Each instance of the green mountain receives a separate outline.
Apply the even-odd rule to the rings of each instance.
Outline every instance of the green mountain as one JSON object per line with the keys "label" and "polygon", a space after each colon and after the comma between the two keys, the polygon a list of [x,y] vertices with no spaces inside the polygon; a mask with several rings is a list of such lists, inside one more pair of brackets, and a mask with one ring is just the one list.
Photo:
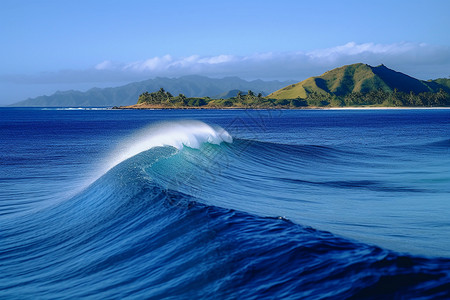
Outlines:
{"label": "green mountain", "polygon": [[290,83],[291,82],[269,81],[264,81],[260,80],[248,81],[235,77],[228,77],[220,79],[209,78],[202,76],[193,75],[177,78],[157,78],[139,82],[131,83],[123,86],[111,88],[94,88],[84,92],[70,90],[72,91],[57,92],[49,96],[43,96],[32,98],[10,105],[18,107],[24,106],[43,107],[65,107],[76,106],[80,107],[111,106],[122,106],[135,104],[140,94],[146,91],[156,91],[163,88],[174,95],[183,94],[187,97],[215,97],[218,95],[225,94],[234,89],[246,91],[252,90],[258,93],[268,94]]}
{"label": "green mountain", "polygon": [[366,64],[359,63],[341,67],[328,71],[320,76],[312,77],[298,83],[287,86],[269,95],[273,99],[287,99],[306,98],[311,94],[316,94],[340,96],[346,96],[352,93],[367,93],[381,90],[390,93],[396,91],[407,93],[412,92],[416,94],[428,92],[438,93],[440,89],[450,94],[450,79],[441,79],[426,81],[419,80],[402,73],[392,70],[383,65],[373,67]]}

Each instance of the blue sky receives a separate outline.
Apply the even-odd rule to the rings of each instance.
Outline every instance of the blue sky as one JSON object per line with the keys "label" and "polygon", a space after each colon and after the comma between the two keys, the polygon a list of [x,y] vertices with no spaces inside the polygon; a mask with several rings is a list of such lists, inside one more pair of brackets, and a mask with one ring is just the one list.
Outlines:
{"label": "blue sky", "polygon": [[0,105],[62,90],[112,86],[159,76],[177,77],[190,74],[199,74],[213,77],[236,76],[248,79],[289,79],[302,80],[341,65],[359,62],[375,65],[383,63],[389,67],[422,79],[426,79],[450,76],[450,0],[370,1],[292,1],[288,0],[266,1],[229,0],[225,1],[139,1],[135,0],[119,1],[83,1],[3,0],[0,4]]}

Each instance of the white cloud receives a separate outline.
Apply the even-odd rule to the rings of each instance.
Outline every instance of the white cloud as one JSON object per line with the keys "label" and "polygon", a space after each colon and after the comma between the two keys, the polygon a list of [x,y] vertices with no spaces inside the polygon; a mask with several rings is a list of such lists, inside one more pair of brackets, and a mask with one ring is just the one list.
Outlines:
{"label": "white cloud", "polygon": [[104,61],[98,64],[94,67],[97,70],[101,70],[112,69],[114,65],[111,61],[107,60],[105,61]]}
{"label": "white cloud", "polygon": [[199,63],[206,64],[210,64],[212,65],[225,63],[232,62],[234,59],[235,58],[231,55],[217,55],[219,56],[215,56],[203,58],[198,60]]}
{"label": "white cloud", "polygon": [[125,71],[129,70],[142,72],[143,71],[158,71],[166,69],[170,64],[173,60],[172,56],[168,55],[166,55],[162,57],[154,57],[141,62],[134,62],[126,64],[123,68],[124,72]]}
{"label": "white cloud", "polygon": [[[195,70],[197,71],[202,69],[200,67],[229,63],[233,61],[236,57],[229,55],[223,55],[202,57],[198,55],[193,55],[186,57],[174,58],[170,55],[165,55],[161,57],[153,57],[143,61],[138,61],[125,64],[119,68],[123,71],[146,72],[156,72],[165,73],[170,71],[174,72],[178,71],[182,72]],[[117,70],[117,66],[107,61],[106,61],[97,65],[95,69],[102,70]]]}
{"label": "white cloud", "polygon": [[357,44],[354,42],[349,42],[349,43],[331,48],[312,51],[306,54],[312,58],[327,59],[337,59],[343,56],[355,56],[363,54],[394,54],[403,53],[409,51],[417,45],[408,43],[392,44],[379,44],[369,43]]}

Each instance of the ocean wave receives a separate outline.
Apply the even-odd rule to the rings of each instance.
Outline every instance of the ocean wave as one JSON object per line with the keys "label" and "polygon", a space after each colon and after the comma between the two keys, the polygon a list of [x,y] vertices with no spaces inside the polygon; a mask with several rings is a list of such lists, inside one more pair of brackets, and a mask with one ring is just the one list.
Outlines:
{"label": "ocean wave", "polygon": [[204,148],[178,150],[167,145],[147,150],[117,165],[79,195],[51,209],[42,211],[2,228],[2,242],[0,246],[0,296],[8,298],[20,295],[25,298],[142,298],[157,299],[166,297],[181,298],[279,298],[283,297],[310,298],[333,296],[340,298],[377,296],[382,298],[409,297],[448,297],[448,281],[450,277],[450,259],[427,259],[397,254],[380,248],[338,237],[330,233],[299,225],[284,218],[271,218],[254,215],[242,211],[204,204],[204,199],[194,197],[149,176],[149,169],[163,167],[165,159],[169,164],[185,155],[200,154]]}
{"label": "ocean wave", "polygon": [[445,140],[441,140],[434,142],[426,144],[425,146],[430,146],[434,147],[445,148],[449,149],[450,147],[450,139],[443,139]]}
{"label": "ocean wave", "polygon": [[201,121],[187,120],[180,120],[182,121],[161,122],[154,124],[143,129],[121,143],[116,151],[111,154],[107,164],[107,170],[123,161],[151,148],[165,146],[172,146],[180,151],[183,147],[198,148],[204,143],[219,144],[223,142],[232,143],[233,139],[229,133],[219,126],[211,126]]}

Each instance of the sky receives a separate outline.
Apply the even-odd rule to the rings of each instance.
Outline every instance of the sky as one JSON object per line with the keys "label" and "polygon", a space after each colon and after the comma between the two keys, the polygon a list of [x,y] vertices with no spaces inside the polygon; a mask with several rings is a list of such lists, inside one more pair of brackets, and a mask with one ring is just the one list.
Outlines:
{"label": "sky", "polygon": [[177,77],[194,74],[216,77],[236,76],[246,79],[281,80],[302,80],[342,65],[360,62],[375,65],[384,64],[390,68],[424,80],[450,77],[450,0],[384,0],[370,1],[330,0],[312,1],[294,0],[260,1],[232,0],[223,1],[131,0],[122,1],[80,0],[75,1],[57,0],[2,0],[0,4],[0,105],[6,105],[31,97],[50,95],[59,90],[86,90],[93,87],[109,87],[156,77]]}

